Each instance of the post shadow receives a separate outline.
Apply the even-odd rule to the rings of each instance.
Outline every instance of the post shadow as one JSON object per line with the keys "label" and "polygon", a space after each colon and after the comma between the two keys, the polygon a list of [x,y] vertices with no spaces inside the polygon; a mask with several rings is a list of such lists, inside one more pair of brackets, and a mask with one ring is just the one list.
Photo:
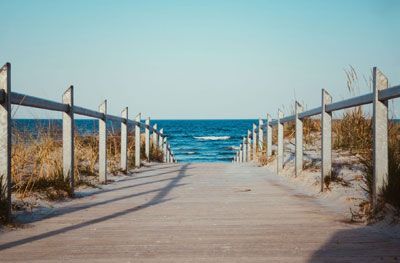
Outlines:
{"label": "post shadow", "polygon": [[332,235],[332,237],[315,252],[313,253],[308,262],[398,262],[400,259],[400,240],[392,238],[382,233],[373,230],[372,227],[366,226],[362,227],[338,231]]}
{"label": "post shadow", "polygon": [[[143,204],[108,215],[101,217],[77,224],[61,228],[29,237],[14,241],[6,243],[0,245],[0,251],[21,245],[33,242],[47,238],[70,231],[75,230],[94,224],[106,221],[153,206],[166,202],[170,201],[170,198],[166,198],[171,190],[179,186],[186,185],[184,184],[179,184],[179,181],[183,179],[186,175],[186,170],[190,164],[184,164],[180,170],[177,176],[170,181],[166,186],[161,188],[144,192],[121,197],[112,200],[108,200],[103,202],[97,203],[96,206],[105,204],[137,196],[154,192],[158,194],[148,201]],[[93,205],[89,205],[85,208],[93,207]]]}

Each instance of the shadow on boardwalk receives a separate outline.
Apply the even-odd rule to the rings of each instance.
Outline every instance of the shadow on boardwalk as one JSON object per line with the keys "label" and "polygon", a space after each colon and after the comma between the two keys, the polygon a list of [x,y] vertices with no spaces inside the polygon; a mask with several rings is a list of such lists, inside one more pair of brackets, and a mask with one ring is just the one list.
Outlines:
{"label": "shadow on boardwalk", "polygon": [[170,180],[170,182],[164,187],[144,192],[127,195],[113,199],[93,204],[90,204],[69,209],[60,213],[55,214],[54,216],[58,216],[62,214],[74,212],[76,211],[110,203],[130,198],[155,192],[158,192],[152,199],[145,203],[141,205],[137,206],[121,211],[112,214],[87,221],[81,223],[58,229],[26,238],[19,240],[3,244],[0,245],[0,251],[17,246],[51,237],[56,235],[61,234],[84,227],[94,224],[102,222],[147,208],[153,206],[154,206],[168,201],[172,199],[166,198],[171,190],[185,184],[179,184],[179,181],[185,177],[189,164],[184,164],[179,170],[179,172],[177,176]]}
{"label": "shadow on boardwalk", "polygon": [[334,233],[330,239],[317,250],[310,258],[309,262],[400,262],[400,241],[389,237],[369,227],[361,227],[356,229],[346,230],[341,230]]}

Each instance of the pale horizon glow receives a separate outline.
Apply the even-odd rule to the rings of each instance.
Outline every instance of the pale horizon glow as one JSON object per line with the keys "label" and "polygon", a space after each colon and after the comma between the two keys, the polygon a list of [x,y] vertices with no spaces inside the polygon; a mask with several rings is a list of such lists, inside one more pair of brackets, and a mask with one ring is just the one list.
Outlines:
{"label": "pale horizon glow", "polygon": [[[375,1],[172,1],[59,1],[42,0],[38,1],[0,1],[2,13],[2,29],[0,33],[0,64],[12,63],[12,91],[60,101],[62,94],[70,84],[75,86],[75,104],[96,110],[102,100],[107,99],[109,114],[119,115],[123,107],[128,106],[132,118],[139,112],[154,119],[256,119],[270,113],[274,118],[279,107],[290,113],[291,105],[295,99],[304,103],[307,108],[319,107],[322,87],[326,89],[333,95],[333,101],[349,97],[344,70],[352,66],[356,69],[363,85],[363,76],[368,77],[373,66],[377,66],[389,79],[390,85],[400,85],[400,54],[398,44],[400,40],[400,1],[391,0]],[[60,117],[48,112],[14,107],[16,118],[33,118]],[[369,92],[366,88],[361,90],[360,95]]]}

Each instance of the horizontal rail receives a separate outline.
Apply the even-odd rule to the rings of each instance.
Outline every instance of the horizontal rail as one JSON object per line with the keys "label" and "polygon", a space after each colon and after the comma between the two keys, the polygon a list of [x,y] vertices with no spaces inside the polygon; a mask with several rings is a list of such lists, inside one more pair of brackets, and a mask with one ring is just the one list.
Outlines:
{"label": "horizontal rail", "polygon": [[[373,102],[373,93],[370,93],[351,98],[336,102],[331,103],[326,105],[326,111],[331,112],[368,104]],[[396,98],[400,98],[400,85],[395,86],[379,91],[378,97],[380,101],[385,101]],[[299,113],[299,118],[302,119],[320,114],[321,114],[322,108],[317,106],[316,108]],[[280,119],[281,124],[296,120],[295,119],[295,115],[291,115]],[[270,123],[271,127],[277,125],[278,121],[273,119]]]}
{"label": "horizontal rail", "polygon": [[[69,105],[62,103],[53,101],[46,99],[38,98],[33,96],[12,92],[11,95],[11,104],[24,106],[49,110],[63,112],[68,112],[70,108],[69,109]],[[84,116],[89,117],[100,119],[104,119],[105,117],[109,120],[120,122],[125,122],[125,119],[121,117],[113,115],[101,113],[101,112],[74,105],[73,108],[73,113]],[[148,128],[152,132],[154,132],[162,137],[166,137],[166,135],[162,134],[151,126],[141,122],[139,122],[140,127],[144,128]],[[6,95],[4,90],[0,90],[0,103],[4,103]],[[137,125],[139,123],[133,120],[128,120],[129,124]]]}
{"label": "horizontal rail", "polygon": [[302,119],[313,116],[320,114],[321,114],[322,108],[320,107],[319,107],[309,110],[299,113],[299,118]]}
{"label": "horizontal rail", "polygon": [[97,111],[92,110],[88,109],[78,106],[73,106],[73,111],[76,115],[77,114],[84,116],[91,117],[99,119],[104,119],[104,114]]}
{"label": "horizontal rail", "polygon": [[367,104],[372,103],[373,99],[373,93],[363,95],[344,100],[336,102],[329,104],[326,105],[326,110],[327,112],[331,112],[335,111],[349,108],[363,105]]}
{"label": "horizontal rail", "polygon": [[118,116],[107,114],[106,115],[106,119],[109,120],[119,122],[123,122],[126,120],[123,118]]}
{"label": "horizontal rail", "polygon": [[400,85],[396,86],[394,86],[390,88],[382,90],[379,93],[379,100],[384,101],[391,99],[398,98],[400,97]]}
{"label": "horizontal rail", "polygon": [[31,107],[49,110],[64,112],[66,112],[69,110],[69,106],[66,104],[60,103],[49,100],[26,95],[13,92],[11,94],[11,104],[12,104]]}
{"label": "horizontal rail", "polygon": [[290,115],[292,116],[288,116],[281,119],[280,120],[281,123],[285,123],[288,122],[296,120],[295,119],[295,115]]}
{"label": "horizontal rail", "polygon": [[[11,104],[24,106],[49,110],[61,112],[68,112],[70,108],[69,105],[62,103],[53,101],[46,99],[38,98],[33,96],[12,92],[11,95]],[[120,122],[125,122],[125,119],[121,117],[113,115],[101,113],[101,112],[74,105],[73,108],[73,113],[84,116],[99,119],[104,119],[105,117],[109,120]],[[166,135],[161,133],[155,129],[151,126],[141,122],[139,122],[140,128],[147,128],[151,131],[162,137],[167,137]],[[0,103],[4,103],[6,95],[4,90],[0,90]],[[138,122],[129,119],[128,122],[130,124],[137,125]]]}

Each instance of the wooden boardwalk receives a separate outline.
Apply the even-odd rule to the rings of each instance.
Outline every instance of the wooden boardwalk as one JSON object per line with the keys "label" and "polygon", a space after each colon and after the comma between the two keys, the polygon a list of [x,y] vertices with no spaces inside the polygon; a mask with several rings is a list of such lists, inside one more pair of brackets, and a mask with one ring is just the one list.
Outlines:
{"label": "wooden boardwalk", "polygon": [[30,227],[0,234],[0,261],[60,261],[111,262],[310,262],[333,261],[366,262],[371,261],[388,262],[400,260],[400,242],[378,232],[374,228],[344,223],[341,218],[312,198],[297,194],[288,186],[275,179],[277,175],[269,173],[264,169],[245,164],[163,164],[145,168],[140,172],[106,186],[104,190],[64,203],[49,215],[32,220]]}

